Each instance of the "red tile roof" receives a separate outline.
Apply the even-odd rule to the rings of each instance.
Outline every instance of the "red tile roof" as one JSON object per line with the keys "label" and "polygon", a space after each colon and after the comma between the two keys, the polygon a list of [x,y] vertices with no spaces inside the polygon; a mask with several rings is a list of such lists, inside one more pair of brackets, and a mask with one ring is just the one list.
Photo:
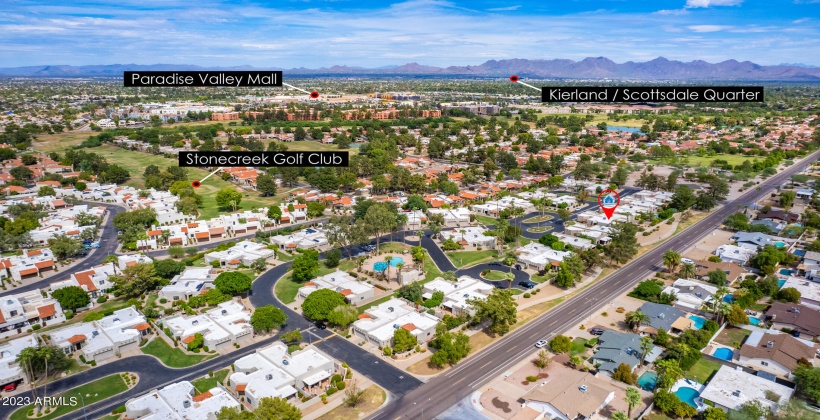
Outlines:
{"label": "red tile roof", "polygon": [[412,331],[416,329],[417,328],[413,323],[409,323],[404,325],[400,328],[402,328],[408,331]]}
{"label": "red tile roof", "polygon": [[51,267],[54,265],[54,261],[52,260],[47,260],[49,261],[44,261],[36,262],[35,265],[38,269],[42,269],[46,268]]}
{"label": "red tile roof", "polygon": [[37,308],[39,315],[41,319],[50,317],[54,315],[55,315],[56,311],[54,303],[49,305],[43,306]]}
{"label": "red tile roof", "polygon": [[72,344],[76,344],[84,341],[88,338],[84,335],[80,334],[72,336],[68,340],[68,342]]}
{"label": "red tile roof", "polygon": [[200,402],[205,400],[213,396],[209,391],[200,394],[193,397],[192,400],[194,402]]}

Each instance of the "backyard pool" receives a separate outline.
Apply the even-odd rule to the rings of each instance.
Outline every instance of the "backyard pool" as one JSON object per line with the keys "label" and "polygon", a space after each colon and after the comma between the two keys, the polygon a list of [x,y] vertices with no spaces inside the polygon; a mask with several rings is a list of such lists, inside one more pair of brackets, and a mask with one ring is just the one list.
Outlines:
{"label": "backyard pool", "polygon": [[[387,262],[385,261],[382,261],[374,263],[373,267],[374,271],[385,271],[387,268]],[[390,261],[390,265],[391,267],[395,267],[400,263],[404,263],[403,258],[393,256]]]}
{"label": "backyard pool", "polygon": [[802,249],[796,249],[798,250],[794,250],[793,254],[794,254],[797,256],[801,257],[805,256],[806,251]]}
{"label": "backyard pool", "polygon": [[730,348],[720,347],[715,350],[712,355],[717,358],[724,360],[731,361],[733,358],[733,352]]}
{"label": "backyard pool", "polygon": [[652,391],[654,390],[657,380],[657,374],[654,372],[646,372],[640,376],[638,380],[638,384],[643,390]]}
{"label": "backyard pool", "polygon": [[784,242],[778,241],[779,242],[775,242],[776,247],[781,248],[785,246],[786,244]]}
{"label": "backyard pool", "polygon": [[692,388],[688,387],[679,387],[674,393],[682,401],[693,407],[698,408],[694,400],[699,397],[700,393],[696,390]]}
{"label": "backyard pool", "polygon": [[786,269],[780,269],[779,272],[782,275],[786,275],[788,276],[792,274],[792,270]]}
{"label": "backyard pool", "polygon": [[694,327],[698,329],[702,329],[706,321],[706,319],[702,317],[693,315],[687,317],[693,321],[694,321]]}
{"label": "backyard pool", "polygon": [[731,294],[727,294],[723,297],[722,301],[728,303],[733,303],[734,301],[734,296]]}
{"label": "backyard pool", "polygon": [[782,280],[778,280],[778,286],[781,287],[786,283],[786,280],[784,279],[780,279]]}
{"label": "backyard pool", "polygon": [[760,324],[760,319],[755,317],[749,317],[750,324],[756,326]]}

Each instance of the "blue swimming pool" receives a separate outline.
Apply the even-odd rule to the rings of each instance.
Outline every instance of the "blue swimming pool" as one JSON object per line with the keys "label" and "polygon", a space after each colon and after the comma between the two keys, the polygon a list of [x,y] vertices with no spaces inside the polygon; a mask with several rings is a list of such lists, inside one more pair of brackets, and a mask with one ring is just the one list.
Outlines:
{"label": "blue swimming pool", "polygon": [[778,281],[778,286],[781,287],[786,283],[786,280],[781,280],[783,279],[779,280]]}
{"label": "blue swimming pool", "polygon": [[750,324],[755,326],[759,325],[761,321],[758,318],[754,317],[749,317]]}
{"label": "blue swimming pool", "polygon": [[801,257],[805,256],[806,251],[801,249],[796,249],[798,250],[794,250],[793,254],[794,254],[797,256]]}
{"label": "blue swimming pool", "polygon": [[779,242],[775,242],[776,247],[780,248],[785,246],[786,244],[784,242],[778,241]]}
{"label": "blue swimming pool", "polygon": [[681,387],[673,393],[680,398],[680,400],[693,407],[697,407],[695,400],[701,395],[698,391],[692,388],[688,387]]}
{"label": "blue swimming pool", "polygon": [[779,272],[782,275],[787,275],[787,276],[792,274],[792,270],[786,269],[780,269]]}
{"label": "blue swimming pool", "polygon": [[[385,271],[387,268],[387,262],[383,261],[378,262],[374,263],[373,267],[374,271]],[[390,261],[390,265],[391,267],[395,267],[400,263],[404,263],[403,258],[399,257],[392,257]]]}
{"label": "blue swimming pool", "polygon": [[722,301],[727,303],[731,303],[734,302],[734,296],[731,294],[727,294],[723,297]]}
{"label": "blue swimming pool", "polygon": [[638,380],[638,385],[643,389],[649,391],[653,391],[655,387],[657,380],[657,374],[654,372],[646,372],[640,376]]}
{"label": "blue swimming pool", "polygon": [[694,321],[694,327],[698,329],[702,329],[706,321],[706,319],[702,317],[693,315],[687,317],[693,321]]}
{"label": "blue swimming pool", "polygon": [[733,358],[733,352],[730,348],[720,347],[715,350],[712,355],[717,358],[724,360],[731,361]]}

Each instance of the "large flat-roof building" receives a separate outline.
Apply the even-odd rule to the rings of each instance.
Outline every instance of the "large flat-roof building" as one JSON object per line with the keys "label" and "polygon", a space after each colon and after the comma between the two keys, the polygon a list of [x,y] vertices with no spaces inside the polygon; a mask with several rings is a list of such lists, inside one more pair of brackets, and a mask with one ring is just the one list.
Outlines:
{"label": "large flat-roof building", "polygon": [[[722,365],[699,395],[704,401],[712,402],[714,406],[725,411],[732,410],[738,410],[745,403],[751,401],[759,401],[765,407],[777,412],[778,407],[787,403],[794,391],[793,389],[761,377],[747,373],[740,368],[733,368]],[[779,401],[772,401],[769,397],[777,394]]]}

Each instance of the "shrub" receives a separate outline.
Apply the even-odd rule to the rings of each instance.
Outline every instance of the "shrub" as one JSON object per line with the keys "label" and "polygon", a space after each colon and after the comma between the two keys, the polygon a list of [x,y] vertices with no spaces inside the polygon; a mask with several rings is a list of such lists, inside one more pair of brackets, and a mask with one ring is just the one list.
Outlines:
{"label": "shrub", "polygon": [[326,393],[329,397],[330,396],[337,392],[337,388],[333,387],[329,387],[326,391]]}
{"label": "shrub", "polygon": [[125,405],[121,405],[113,410],[112,413],[113,414],[120,414],[125,412],[126,410],[126,409]]}
{"label": "shrub", "polygon": [[334,374],[331,379],[331,383],[335,383],[341,381],[342,379],[341,375],[339,374]]}
{"label": "shrub", "polygon": [[167,299],[166,298],[162,298],[158,301],[162,304],[166,304],[167,303]]}
{"label": "shrub", "polygon": [[32,325],[31,329],[34,331],[36,331],[40,329],[41,329],[41,325],[39,324],[34,324],[36,325]]}
{"label": "shrub", "polygon": [[531,376],[526,376],[525,380],[526,379],[529,382],[536,382],[538,380],[538,376],[530,375]]}
{"label": "shrub", "polygon": [[345,384],[343,381],[340,381],[335,384],[335,385],[338,390],[344,390],[346,385]]}
{"label": "shrub", "polygon": [[523,296],[525,298],[530,298],[531,296],[531,294],[529,293],[524,293]]}
{"label": "shrub", "polygon": [[102,295],[97,298],[96,302],[101,304],[106,302],[108,299],[107,295]]}

